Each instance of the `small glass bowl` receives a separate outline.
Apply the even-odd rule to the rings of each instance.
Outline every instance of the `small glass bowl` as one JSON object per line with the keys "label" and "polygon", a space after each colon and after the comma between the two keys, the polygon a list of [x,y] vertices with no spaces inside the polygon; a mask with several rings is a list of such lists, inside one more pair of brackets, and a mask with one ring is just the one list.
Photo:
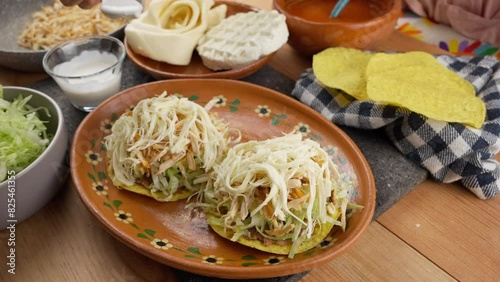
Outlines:
{"label": "small glass bowl", "polygon": [[46,53],[43,59],[43,68],[56,82],[66,95],[73,106],[83,111],[90,112],[102,102],[120,91],[122,68],[123,61],[126,55],[125,48],[122,42],[114,37],[103,35],[98,35],[78,38],[64,42],[54,47]]}

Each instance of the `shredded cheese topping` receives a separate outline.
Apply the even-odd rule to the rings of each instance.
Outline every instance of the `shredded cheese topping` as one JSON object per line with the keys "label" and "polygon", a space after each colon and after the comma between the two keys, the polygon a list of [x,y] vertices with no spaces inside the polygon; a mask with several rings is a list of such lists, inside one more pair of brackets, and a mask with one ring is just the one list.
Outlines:
{"label": "shredded cheese topping", "polygon": [[18,37],[17,41],[19,45],[32,50],[47,50],[67,40],[83,36],[108,34],[116,30],[127,23],[125,19],[111,19],[103,15],[100,9],[100,4],[95,6],[88,10],[77,7],[65,7],[59,0],[55,0],[52,5],[42,7],[42,9],[33,13],[32,19]]}
{"label": "shredded cheese topping", "polygon": [[252,141],[238,144],[229,150],[226,158],[213,170],[214,185],[203,192],[203,201],[212,205],[212,212],[219,215],[225,228],[235,232],[232,240],[236,241],[239,236],[255,237],[253,233],[260,233],[258,236],[273,240],[291,239],[292,247],[289,255],[293,257],[295,250],[300,243],[312,236],[316,225],[328,222],[345,227],[345,217],[348,201],[348,185],[344,185],[336,167],[326,151],[316,142],[310,139],[303,140],[300,132],[262,141]]}

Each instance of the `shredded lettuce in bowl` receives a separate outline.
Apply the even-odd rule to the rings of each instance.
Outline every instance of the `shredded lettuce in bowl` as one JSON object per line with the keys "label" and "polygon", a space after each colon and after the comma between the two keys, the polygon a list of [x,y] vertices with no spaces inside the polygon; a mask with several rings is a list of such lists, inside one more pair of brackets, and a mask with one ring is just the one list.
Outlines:
{"label": "shredded lettuce in bowl", "polygon": [[12,101],[3,100],[3,90],[0,84],[0,180],[2,182],[7,178],[7,172],[13,170],[17,173],[24,169],[37,159],[44,151],[50,142],[50,139],[46,131],[45,122],[39,119],[37,112],[39,110],[45,110],[49,114],[45,108],[35,108],[27,104],[31,100],[31,96],[26,97],[18,96]]}

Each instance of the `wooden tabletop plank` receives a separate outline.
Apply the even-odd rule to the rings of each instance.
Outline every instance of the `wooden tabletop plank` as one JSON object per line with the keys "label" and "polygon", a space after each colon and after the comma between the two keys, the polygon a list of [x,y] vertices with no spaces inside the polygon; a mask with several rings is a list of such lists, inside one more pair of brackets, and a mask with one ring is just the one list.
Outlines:
{"label": "wooden tabletop plank", "polygon": [[[94,219],[79,200],[71,184],[70,185],[63,190],[40,212],[16,227],[17,238],[16,253],[18,265],[16,274],[13,278],[4,272],[0,272],[0,281],[106,281],[110,280],[121,281],[175,281],[172,270],[132,250],[116,240],[101,227],[98,221]],[[325,281],[325,278],[336,278],[340,281],[359,281],[359,279],[368,279],[385,280],[390,279],[413,280],[420,277],[426,281],[451,281],[451,277],[379,224],[373,222],[354,247],[343,255],[329,263],[315,269],[305,277],[304,282]],[[0,236],[1,241],[6,240],[7,233],[1,231]]]}
{"label": "wooden tabletop plank", "polygon": [[380,217],[377,221],[455,278],[462,281],[493,281],[498,279],[498,264],[500,260],[500,201],[499,197],[489,200],[482,200],[478,198],[459,184],[450,184],[446,185],[431,181],[428,181],[418,187]]}
{"label": "wooden tabletop plank", "polygon": [[26,86],[34,83],[41,80],[48,78],[48,75],[44,73],[37,73],[39,72],[31,73],[23,72],[0,66],[0,85],[7,86]]}
{"label": "wooden tabletop plank", "polygon": [[308,275],[304,277],[303,282],[324,281],[441,281],[455,281],[452,277],[431,262],[382,226],[376,222],[373,222],[355,245],[345,254],[330,262],[311,271]]}
{"label": "wooden tabletop plank", "polygon": [[[5,271],[3,245],[1,253],[0,281],[24,282],[29,281],[49,281],[53,282],[64,281],[169,281],[176,282],[173,277],[173,273],[170,268],[153,261],[132,250],[118,241],[102,228],[100,224],[86,209],[76,194],[73,186],[71,183],[62,189],[48,205],[29,219],[16,226],[16,275],[11,275]],[[0,242],[7,242],[8,232],[2,231],[0,235]]]}
{"label": "wooden tabletop plank", "polygon": [[[173,270],[134,251],[116,240],[102,228],[98,221],[93,218],[80,201],[71,182],[44,209],[16,227],[17,239],[16,250],[17,264],[16,275],[12,276],[0,270],[0,281],[54,281],[164,281],[177,282]],[[352,249],[331,262],[316,268],[302,280],[307,282],[326,281],[334,278],[338,281],[383,280],[398,280],[403,281],[423,279],[423,281],[452,281],[451,277],[436,266],[377,222],[373,222]],[[8,232],[0,232],[0,241],[5,242]]]}

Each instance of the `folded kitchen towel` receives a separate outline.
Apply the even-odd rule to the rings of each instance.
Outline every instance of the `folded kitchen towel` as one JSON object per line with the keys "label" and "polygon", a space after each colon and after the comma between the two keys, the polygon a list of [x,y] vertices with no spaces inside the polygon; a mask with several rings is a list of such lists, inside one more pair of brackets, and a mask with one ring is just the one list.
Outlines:
{"label": "folded kitchen towel", "polygon": [[362,101],[354,100],[348,95],[340,91],[327,91],[315,77],[312,69],[307,69],[301,76],[292,91],[291,95],[311,107],[336,124],[365,129],[375,129],[384,127],[386,133],[396,148],[408,158],[417,163],[428,171],[433,178],[444,183],[459,181],[481,199],[492,198],[500,192],[500,164],[495,160],[495,156],[500,150],[500,63],[496,58],[488,56],[480,57],[437,55],[436,59],[442,64],[473,84],[476,91],[476,95],[483,100],[486,106],[486,120],[481,129],[476,129],[457,123],[451,123],[430,119],[400,107],[385,105],[371,101]]}

